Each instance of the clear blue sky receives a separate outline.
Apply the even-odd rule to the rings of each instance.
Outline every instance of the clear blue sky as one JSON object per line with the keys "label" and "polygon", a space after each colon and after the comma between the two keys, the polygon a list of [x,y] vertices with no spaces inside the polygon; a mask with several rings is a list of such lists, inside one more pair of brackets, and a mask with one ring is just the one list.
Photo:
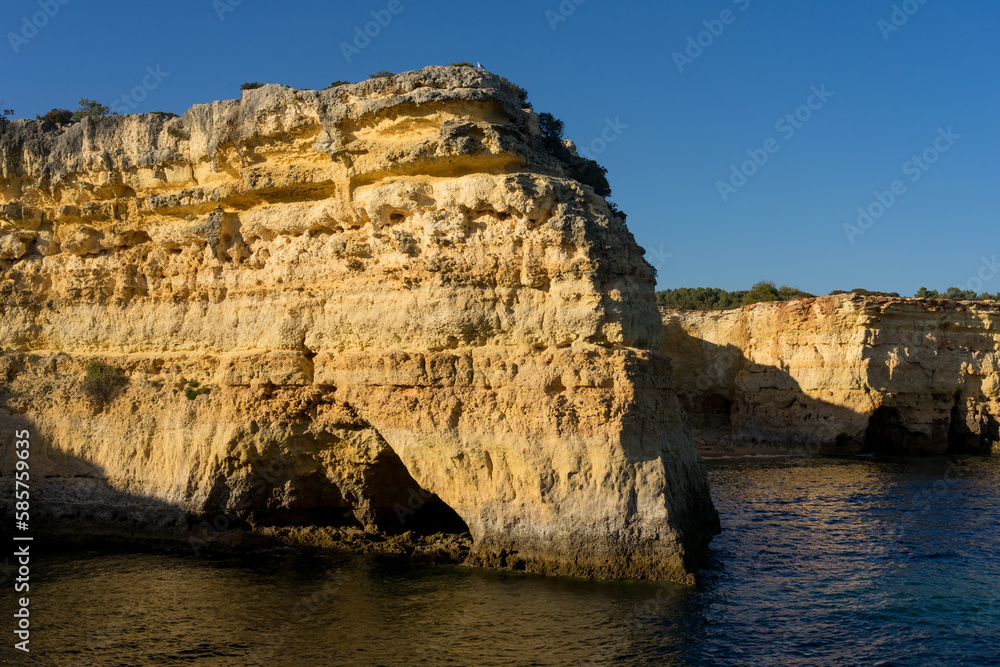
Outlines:
{"label": "clear blue sky", "polygon": [[[146,80],[152,86],[134,111],[183,111],[193,104],[238,96],[240,83],[257,79],[305,88],[323,87],[335,79],[359,80],[378,70],[402,71],[463,60],[478,62],[527,88],[537,111],[550,111],[566,122],[566,136],[584,147],[601,136],[609,119],[625,126],[596,158],[608,168],[614,199],[627,214],[629,226],[659,272],[659,287],[712,286],[738,290],[764,278],[816,293],[861,287],[911,294],[919,287],[965,286],[980,270],[983,256],[1000,258],[1000,117],[1000,4],[993,0],[909,0],[895,4],[915,13],[893,17],[893,0],[734,0],[646,2],[563,1],[544,2],[445,2],[401,0],[389,24],[348,62],[340,46],[391,2],[188,0],[161,2],[58,0],[7,0],[0,11],[0,97],[23,118],[57,107],[74,108],[81,95],[110,103]],[[718,186],[754,150],[759,159],[768,139],[777,151],[724,202]],[[870,208],[897,179],[906,190],[851,243],[843,225],[857,223],[859,207]],[[925,169],[906,162],[934,147],[940,128],[961,136],[937,144],[949,148]],[[721,34],[700,36],[705,48],[679,70],[674,56],[708,27]],[[53,13],[35,33],[23,23],[45,6]],[[795,127],[775,123],[796,110],[808,120]],[[1000,292],[1000,273],[982,283],[982,291]],[[834,94],[824,102],[810,96],[813,85]],[[158,83],[147,76],[147,66],[169,74]],[[816,110],[798,109],[811,101]]]}

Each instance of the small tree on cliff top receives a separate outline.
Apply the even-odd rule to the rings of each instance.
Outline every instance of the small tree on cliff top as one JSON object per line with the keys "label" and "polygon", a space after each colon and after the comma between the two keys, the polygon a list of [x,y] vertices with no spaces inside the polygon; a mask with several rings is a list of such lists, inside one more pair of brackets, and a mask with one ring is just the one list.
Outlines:
{"label": "small tree on cliff top", "polygon": [[527,90],[511,82],[504,77],[501,77],[501,81],[508,86],[517,96],[521,104],[522,108],[532,108],[532,104],[528,99],[529,94]]}
{"label": "small tree on cliff top", "polygon": [[593,188],[596,194],[602,197],[608,197],[611,193],[611,187],[606,177],[607,169],[593,160],[573,155],[563,142],[564,123],[549,113],[543,112],[538,115],[543,147],[565,164],[569,176],[578,181]]}
{"label": "small tree on cliff top", "polygon": [[743,305],[749,305],[755,303],[782,300],[773,281],[762,281],[753,285],[749,291],[743,299]]}
{"label": "small tree on cliff top", "polygon": [[543,112],[538,115],[539,123],[539,127],[541,131],[543,144],[546,150],[554,154],[562,159],[569,153],[563,143],[564,123],[560,120],[554,117],[551,113]]}
{"label": "small tree on cliff top", "polygon": [[78,109],[72,114],[72,122],[76,123],[82,121],[85,117],[107,115],[111,114],[111,108],[96,101],[86,98],[81,98]]}
{"label": "small tree on cliff top", "polygon": [[37,119],[58,125],[68,124],[73,122],[73,112],[69,110],[54,108],[42,116],[36,116]]}

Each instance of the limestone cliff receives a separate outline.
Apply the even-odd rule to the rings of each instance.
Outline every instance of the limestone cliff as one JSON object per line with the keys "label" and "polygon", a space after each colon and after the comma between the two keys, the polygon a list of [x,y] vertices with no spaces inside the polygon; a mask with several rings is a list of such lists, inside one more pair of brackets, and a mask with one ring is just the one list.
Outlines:
{"label": "limestone cliff", "polygon": [[595,192],[568,177],[566,166],[543,150],[536,117],[502,78],[473,68],[432,68],[316,92],[271,85],[244,93],[241,99],[196,106],[177,119],[154,114],[89,118],[65,129],[34,121],[0,122],[0,277],[4,499],[11,480],[13,428],[27,427],[37,441],[31,468],[39,505],[49,523],[97,533],[130,532],[182,538],[203,519],[228,538],[247,534],[316,541],[350,528],[377,539],[403,532],[471,532],[469,562],[542,572],[609,577],[651,577],[688,581],[717,525],[704,470],[670,382],[650,270],[630,233]]}
{"label": "limestone cliff", "polygon": [[810,453],[861,453],[938,454],[950,452],[1000,453],[1000,304],[839,295],[785,302],[762,303],[731,311],[662,311],[666,333],[662,351],[672,358],[676,389],[691,417],[700,448],[778,448]]}

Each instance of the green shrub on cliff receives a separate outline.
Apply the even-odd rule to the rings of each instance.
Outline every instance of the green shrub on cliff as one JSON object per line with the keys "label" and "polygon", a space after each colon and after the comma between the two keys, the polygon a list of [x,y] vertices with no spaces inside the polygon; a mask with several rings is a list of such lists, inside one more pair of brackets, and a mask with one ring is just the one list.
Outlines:
{"label": "green shrub on cliff", "polygon": [[511,82],[504,77],[501,77],[501,81],[511,89],[518,98],[523,109],[524,108],[531,109],[533,104],[527,99],[529,94],[527,90]]}
{"label": "green shrub on cliff", "polygon": [[773,301],[784,301],[801,298],[809,298],[815,296],[811,294],[790,286],[784,285],[776,287],[774,282],[770,281],[761,281],[752,286],[742,297],[742,305],[750,305],[754,303]]}
{"label": "green shrub on cliff", "polygon": [[200,386],[200,382],[195,380],[188,380],[182,377],[178,385],[178,388],[174,390],[175,394],[182,390],[185,396],[189,400],[194,400],[199,396],[210,393],[211,389],[210,387],[204,387]]}
{"label": "green shrub on cliff", "polygon": [[128,376],[119,368],[95,360],[88,363],[85,367],[84,389],[91,398],[99,402],[106,402],[114,397],[128,382]]}
{"label": "green shrub on cliff", "polygon": [[656,302],[659,307],[682,310],[721,310],[732,309],[761,302],[774,301],[784,301],[799,298],[809,298],[815,295],[784,285],[777,287],[770,281],[761,281],[752,286],[750,290],[742,290],[731,292],[716,288],[681,288],[664,290],[656,293]]}
{"label": "green shrub on cliff", "polygon": [[977,294],[974,290],[968,289],[962,289],[958,287],[950,287],[943,293],[936,290],[929,290],[925,287],[921,287],[914,295],[914,298],[921,299],[947,299],[959,301],[995,301],[1000,300],[1000,293],[992,293],[985,292]]}
{"label": "green shrub on cliff", "polygon": [[210,388],[206,387],[201,387],[203,388],[197,389],[190,388],[185,391],[185,395],[188,400],[194,400],[201,395],[210,393]]}
{"label": "green shrub on cliff", "polygon": [[243,83],[240,87],[241,91],[245,91],[258,89],[263,87],[265,84],[256,81],[254,82],[247,82]]}
{"label": "green shrub on cliff", "polygon": [[608,197],[611,193],[611,187],[606,177],[607,169],[593,160],[585,158],[571,156],[569,163],[569,174],[576,180],[593,188],[596,194],[602,197]]}
{"label": "green shrub on cliff", "polygon": [[656,302],[658,306],[671,309],[692,310],[719,310],[736,308],[742,305],[742,298],[747,292],[730,292],[716,288],[677,288],[656,292]]}
{"label": "green shrub on cliff", "polygon": [[[97,101],[81,97],[77,111],[72,111],[65,109],[54,108],[43,115],[36,115],[36,119],[58,125],[78,123],[87,117],[94,116],[114,115],[110,107]],[[176,114],[165,112],[152,112],[155,114],[164,115],[176,118]]]}
{"label": "green shrub on cliff", "polygon": [[780,286],[778,289],[780,300],[788,300],[802,298],[813,298],[815,295],[802,291],[797,288],[790,287],[785,285]]}
{"label": "green shrub on cliff", "polygon": [[41,116],[36,115],[36,119],[48,122],[57,125],[69,124],[73,122],[73,112],[66,109],[53,108],[52,110]]}
{"label": "green shrub on cliff", "polygon": [[543,145],[548,152],[552,153],[561,158],[569,154],[563,143],[564,122],[554,117],[552,113],[544,112],[538,114],[539,125],[541,132]]}
{"label": "green shrub on cliff", "polygon": [[973,290],[963,290],[957,287],[949,287],[946,291],[944,296],[948,299],[960,301],[972,301],[977,300],[981,297]]}
{"label": "green shrub on cliff", "polygon": [[608,205],[612,213],[613,214],[620,219],[623,223],[626,222],[627,214],[620,210],[618,206],[615,202],[607,201]]}
{"label": "green shrub on cliff", "polygon": [[606,177],[607,169],[593,160],[573,155],[563,142],[564,123],[549,113],[543,112],[538,115],[543,148],[564,163],[568,175],[579,182],[592,187],[597,195],[607,198],[611,193],[610,185]]}
{"label": "green shrub on cliff", "polygon": [[834,290],[828,295],[849,294],[853,294],[861,296],[890,297],[900,297],[900,294],[896,292],[871,291],[863,288],[856,288],[849,291],[839,290]]}
{"label": "green shrub on cliff", "polygon": [[754,303],[776,301],[783,300],[779,294],[778,287],[771,281],[762,281],[753,285],[750,290],[745,293],[741,300],[742,305],[750,305]]}
{"label": "green shrub on cliff", "polygon": [[[716,288],[679,288],[656,292],[656,304],[664,308],[686,310],[725,310],[767,301],[785,301],[798,298],[807,298],[815,296],[788,286],[775,287],[773,282],[766,281],[755,284],[750,290],[730,292]],[[984,292],[978,294],[972,290],[950,287],[944,293],[921,287],[913,297],[919,299],[948,299],[958,301],[1000,301],[1000,293],[992,294]],[[873,291],[861,288],[856,288],[850,291],[834,290],[829,295],[851,294],[868,297],[886,297],[899,298],[900,294],[896,292]]]}
{"label": "green shrub on cliff", "polygon": [[101,104],[97,101],[86,98],[81,98],[78,109],[74,112],[71,119],[73,123],[81,122],[84,118],[94,116],[102,116],[111,114],[111,110],[109,106]]}

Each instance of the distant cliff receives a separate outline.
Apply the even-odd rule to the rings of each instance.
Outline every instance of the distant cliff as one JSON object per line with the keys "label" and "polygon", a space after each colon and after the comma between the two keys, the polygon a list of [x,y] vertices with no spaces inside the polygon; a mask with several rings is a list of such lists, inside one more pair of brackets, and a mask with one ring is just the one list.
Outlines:
{"label": "distant cliff", "polygon": [[1000,304],[856,296],[851,294],[782,302],[762,303],[730,311],[661,311],[666,331],[662,351],[672,358],[676,389],[691,418],[698,446],[707,449],[775,448],[815,454],[877,452],[904,454],[1000,453]]}
{"label": "distant cliff", "polygon": [[35,121],[0,121],[0,417],[4,489],[11,487],[13,429],[28,428],[37,442],[32,461],[40,530],[235,542],[252,537],[323,543],[378,543],[398,534],[402,549],[420,548],[420,535],[471,533],[467,562],[549,573],[689,581],[718,525],[701,462],[659,353],[663,330],[653,299],[653,278],[631,234],[595,192],[568,177],[566,165],[542,149],[537,118],[500,77],[474,68],[432,68],[314,92],[269,85],[232,100],[196,106],[178,118],[150,115],[92,117],[67,128]]}

